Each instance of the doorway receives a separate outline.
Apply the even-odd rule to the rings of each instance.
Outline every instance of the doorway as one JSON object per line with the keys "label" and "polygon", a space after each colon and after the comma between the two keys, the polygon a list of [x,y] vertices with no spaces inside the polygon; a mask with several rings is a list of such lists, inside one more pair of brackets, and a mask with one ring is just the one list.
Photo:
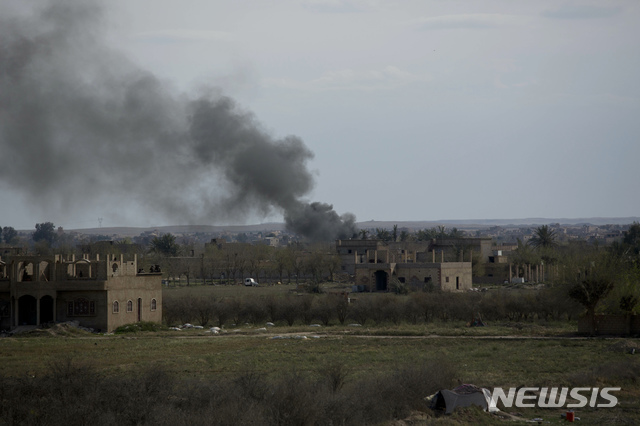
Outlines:
{"label": "doorway", "polygon": [[43,324],[54,321],[54,302],[53,297],[47,295],[40,298],[40,323]]}
{"label": "doorway", "polygon": [[388,273],[384,271],[380,270],[375,272],[376,291],[387,291],[388,277]]}
{"label": "doorway", "polygon": [[35,297],[28,295],[24,295],[18,299],[18,325],[37,325],[37,300]]}

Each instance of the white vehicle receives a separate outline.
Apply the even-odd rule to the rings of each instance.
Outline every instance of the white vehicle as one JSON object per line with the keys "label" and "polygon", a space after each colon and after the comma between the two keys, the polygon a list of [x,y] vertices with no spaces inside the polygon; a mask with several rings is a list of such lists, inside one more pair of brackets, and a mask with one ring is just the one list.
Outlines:
{"label": "white vehicle", "polygon": [[247,286],[258,286],[258,282],[256,281],[252,278],[246,278],[244,282],[244,285]]}

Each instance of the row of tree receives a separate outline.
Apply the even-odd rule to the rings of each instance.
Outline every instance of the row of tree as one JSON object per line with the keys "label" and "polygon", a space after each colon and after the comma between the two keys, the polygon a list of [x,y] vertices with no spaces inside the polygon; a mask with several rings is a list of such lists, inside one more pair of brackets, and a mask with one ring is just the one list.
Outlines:
{"label": "row of tree", "polygon": [[527,245],[518,240],[518,247],[511,259],[514,263],[525,264],[537,264],[542,263],[552,266],[555,272],[548,284],[562,288],[565,295],[583,306],[590,321],[592,332],[595,328],[595,316],[597,311],[630,315],[636,311],[640,302],[640,223],[633,223],[625,233],[622,241],[607,247],[602,247],[597,244],[589,244],[583,241],[566,244],[558,244],[555,231],[546,225],[537,228]]}
{"label": "row of tree", "polygon": [[361,294],[351,301],[341,294],[271,296],[267,297],[221,298],[215,296],[201,297],[177,297],[168,293],[163,302],[163,315],[167,325],[194,323],[204,326],[215,325],[219,327],[248,323],[260,326],[267,321],[287,325],[320,323],[324,326],[353,323],[362,325],[375,324],[386,324],[398,325],[403,323],[422,324],[436,321],[471,321],[480,313],[483,320],[492,322],[557,321],[575,320],[582,309],[576,304],[567,303],[556,288],[541,291],[521,290],[515,291],[505,290],[490,292],[449,293],[436,291],[432,292],[416,292],[406,296],[398,296],[391,294]]}

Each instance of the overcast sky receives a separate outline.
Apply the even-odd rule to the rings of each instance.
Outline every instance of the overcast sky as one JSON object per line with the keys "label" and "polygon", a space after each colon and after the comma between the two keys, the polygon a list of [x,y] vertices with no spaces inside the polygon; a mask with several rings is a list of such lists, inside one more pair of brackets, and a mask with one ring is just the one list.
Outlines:
{"label": "overcast sky", "polygon": [[[295,134],[315,156],[306,163],[315,176],[315,187],[303,198],[332,204],[338,213],[353,212],[359,220],[424,220],[550,217],[620,217],[640,215],[640,7],[639,1],[496,0],[492,1],[419,0],[385,1],[366,0],[196,1],[121,0],[105,2],[109,45],[180,92],[196,97],[202,88],[214,86],[249,111],[276,140]],[[102,216],[104,226],[144,226],[180,224],[138,206],[85,204],[68,211],[34,205],[33,199],[13,190],[6,178],[0,187],[0,226],[31,229],[36,222],[51,221],[66,228],[95,227]],[[254,211],[241,222],[282,221],[276,209],[266,216]],[[212,218],[208,225],[222,221]]]}

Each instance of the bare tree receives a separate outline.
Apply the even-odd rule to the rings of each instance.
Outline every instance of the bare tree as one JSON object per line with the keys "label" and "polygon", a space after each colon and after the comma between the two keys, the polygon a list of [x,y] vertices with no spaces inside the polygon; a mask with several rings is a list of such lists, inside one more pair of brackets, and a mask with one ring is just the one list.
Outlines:
{"label": "bare tree", "polygon": [[586,309],[586,313],[589,323],[590,333],[594,334],[596,330],[595,313],[598,305],[613,289],[620,270],[617,259],[607,252],[590,249],[590,250],[577,253],[572,256],[565,258],[562,270],[563,274],[562,279],[566,286],[568,296],[580,303]]}

